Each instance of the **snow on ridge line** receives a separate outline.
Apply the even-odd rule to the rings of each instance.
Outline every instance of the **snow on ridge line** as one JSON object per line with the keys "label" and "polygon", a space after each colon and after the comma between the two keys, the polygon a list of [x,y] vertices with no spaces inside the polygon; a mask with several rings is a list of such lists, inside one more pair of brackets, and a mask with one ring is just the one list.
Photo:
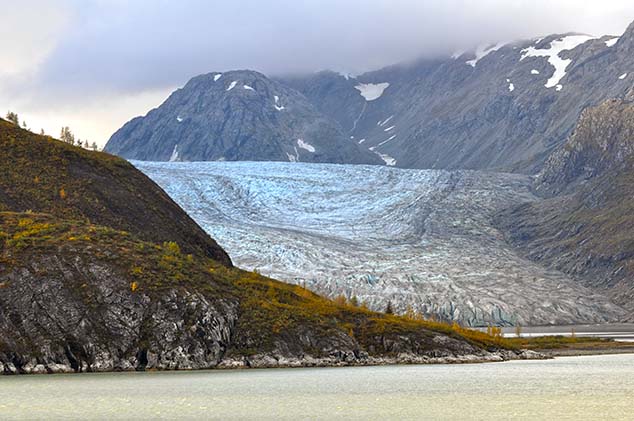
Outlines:
{"label": "snow on ridge line", "polygon": [[298,139],[297,141],[297,145],[301,148],[306,150],[312,153],[314,153],[316,150],[313,145],[309,144],[308,142],[304,142],[302,139]]}
{"label": "snow on ridge line", "polygon": [[560,82],[566,74],[566,70],[572,61],[571,59],[563,59],[558,55],[562,52],[571,50],[588,41],[597,37],[586,35],[570,35],[552,41],[548,49],[537,49],[532,46],[522,50],[521,62],[528,57],[547,57],[548,61],[555,69],[551,78],[546,82],[545,87],[549,88],[555,87],[558,92],[564,87],[560,85]]}
{"label": "snow on ridge line", "polygon": [[373,101],[381,97],[386,89],[391,85],[386,82],[376,84],[370,83],[366,84],[362,83],[354,87],[360,92],[360,95],[364,97],[366,101]]}
{"label": "snow on ridge line", "polygon": [[230,85],[226,90],[226,91],[230,91],[231,90],[236,86],[238,82],[237,81],[233,81],[233,83],[232,81]]}
{"label": "snow on ridge line", "polygon": [[608,47],[612,47],[619,41],[620,37],[616,37],[605,41],[605,45]]}
{"label": "snow on ridge line", "polygon": [[475,68],[478,62],[491,53],[498,50],[507,44],[506,42],[502,42],[488,47],[482,45],[477,48],[475,52],[475,58],[466,62],[466,64],[471,66]]}

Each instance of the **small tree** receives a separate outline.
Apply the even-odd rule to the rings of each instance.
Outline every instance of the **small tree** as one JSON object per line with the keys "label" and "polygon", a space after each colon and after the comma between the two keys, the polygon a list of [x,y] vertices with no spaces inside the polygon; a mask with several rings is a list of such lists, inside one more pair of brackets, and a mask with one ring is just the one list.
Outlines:
{"label": "small tree", "polygon": [[92,143],[92,147],[93,151],[98,151],[98,144],[97,146],[96,142],[93,141]]}
{"label": "small tree", "polygon": [[66,143],[73,145],[75,144],[75,139],[74,134],[73,134],[68,126],[66,126],[61,128],[60,140]]}
{"label": "small tree", "polygon": [[20,125],[18,115],[15,113],[11,111],[8,111],[6,115],[6,119],[10,122],[18,126]]}
{"label": "small tree", "polygon": [[385,314],[394,314],[394,312],[391,301],[388,301],[385,311]]}
{"label": "small tree", "polygon": [[358,307],[359,305],[359,301],[355,294],[350,299],[349,301],[350,305],[355,306],[353,307]]}
{"label": "small tree", "polygon": [[40,132],[40,135],[45,136],[45,132],[43,128],[42,128]]}

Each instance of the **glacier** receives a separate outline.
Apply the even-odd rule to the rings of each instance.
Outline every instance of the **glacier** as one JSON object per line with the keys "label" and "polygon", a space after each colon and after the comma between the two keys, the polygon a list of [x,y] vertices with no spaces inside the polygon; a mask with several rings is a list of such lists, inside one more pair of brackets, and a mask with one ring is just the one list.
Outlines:
{"label": "glacier", "polygon": [[534,325],[612,322],[623,316],[623,310],[599,292],[586,288],[560,272],[542,267],[524,258],[508,244],[493,222],[496,213],[509,206],[538,199],[531,193],[530,176],[472,171],[411,170],[377,166],[266,162],[142,162],[134,161],[134,165],[155,181],[180,205],[228,252],[237,266],[305,287],[327,296],[355,296],[374,310],[384,310],[389,301],[399,313],[410,308],[428,317],[457,321],[466,325]]}

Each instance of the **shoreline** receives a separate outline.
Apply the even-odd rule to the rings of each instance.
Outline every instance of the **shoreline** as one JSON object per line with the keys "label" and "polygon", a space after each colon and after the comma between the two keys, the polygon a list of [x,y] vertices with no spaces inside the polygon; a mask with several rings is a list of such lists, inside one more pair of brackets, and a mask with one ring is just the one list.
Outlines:
{"label": "shoreline", "polygon": [[375,357],[371,356],[361,359],[344,359],[337,357],[314,358],[309,356],[298,358],[274,357],[267,355],[255,355],[248,358],[227,358],[214,365],[195,367],[183,367],[175,368],[146,366],[141,369],[132,366],[105,368],[83,367],[79,372],[64,364],[36,364],[28,363],[18,369],[11,363],[0,363],[0,376],[41,375],[94,373],[191,371],[212,370],[239,370],[285,368],[319,368],[412,365],[478,364],[520,360],[543,360],[553,358],[548,355],[530,350],[501,350],[482,354],[470,354],[436,357],[407,354],[387,357]]}
{"label": "shoreline", "polygon": [[221,360],[218,364],[208,366],[171,368],[161,367],[147,367],[140,369],[131,366],[108,368],[87,368],[77,371],[68,366],[61,364],[54,364],[46,365],[42,364],[26,365],[18,369],[11,363],[0,363],[0,376],[41,375],[99,373],[150,372],[186,372],[212,370],[238,370],[263,369],[362,367],[418,365],[445,365],[480,364],[513,361],[532,360],[548,360],[560,357],[572,357],[634,354],[634,344],[622,346],[599,348],[571,348],[530,350],[524,349],[515,351],[511,350],[503,350],[482,354],[470,354],[440,357],[420,356],[408,354],[386,357],[369,357],[362,359],[348,360],[337,357],[313,358],[309,356],[298,358],[273,357],[266,355],[257,355],[247,358],[229,358]]}

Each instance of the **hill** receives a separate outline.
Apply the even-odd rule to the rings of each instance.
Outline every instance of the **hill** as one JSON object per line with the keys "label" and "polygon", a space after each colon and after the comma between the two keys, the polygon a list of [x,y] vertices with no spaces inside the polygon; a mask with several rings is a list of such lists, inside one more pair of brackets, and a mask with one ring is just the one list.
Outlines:
{"label": "hill", "polygon": [[331,302],[298,286],[293,286],[232,267],[226,254],[152,182],[124,161],[102,153],[88,152],[47,137],[38,136],[0,121],[0,167],[2,171],[0,190],[0,363],[3,373],[34,373],[158,369],[187,369],[242,366],[286,366],[494,360],[531,356],[508,350],[514,347],[500,338],[424,320],[377,313],[344,302]]}
{"label": "hill", "polygon": [[159,187],[125,160],[106,154],[86,150],[68,145],[49,137],[40,136],[19,128],[0,118],[0,211],[47,213],[57,218],[81,220],[123,231],[127,231],[143,240],[153,242],[175,241],[188,253],[202,254],[230,266],[229,256]]}

